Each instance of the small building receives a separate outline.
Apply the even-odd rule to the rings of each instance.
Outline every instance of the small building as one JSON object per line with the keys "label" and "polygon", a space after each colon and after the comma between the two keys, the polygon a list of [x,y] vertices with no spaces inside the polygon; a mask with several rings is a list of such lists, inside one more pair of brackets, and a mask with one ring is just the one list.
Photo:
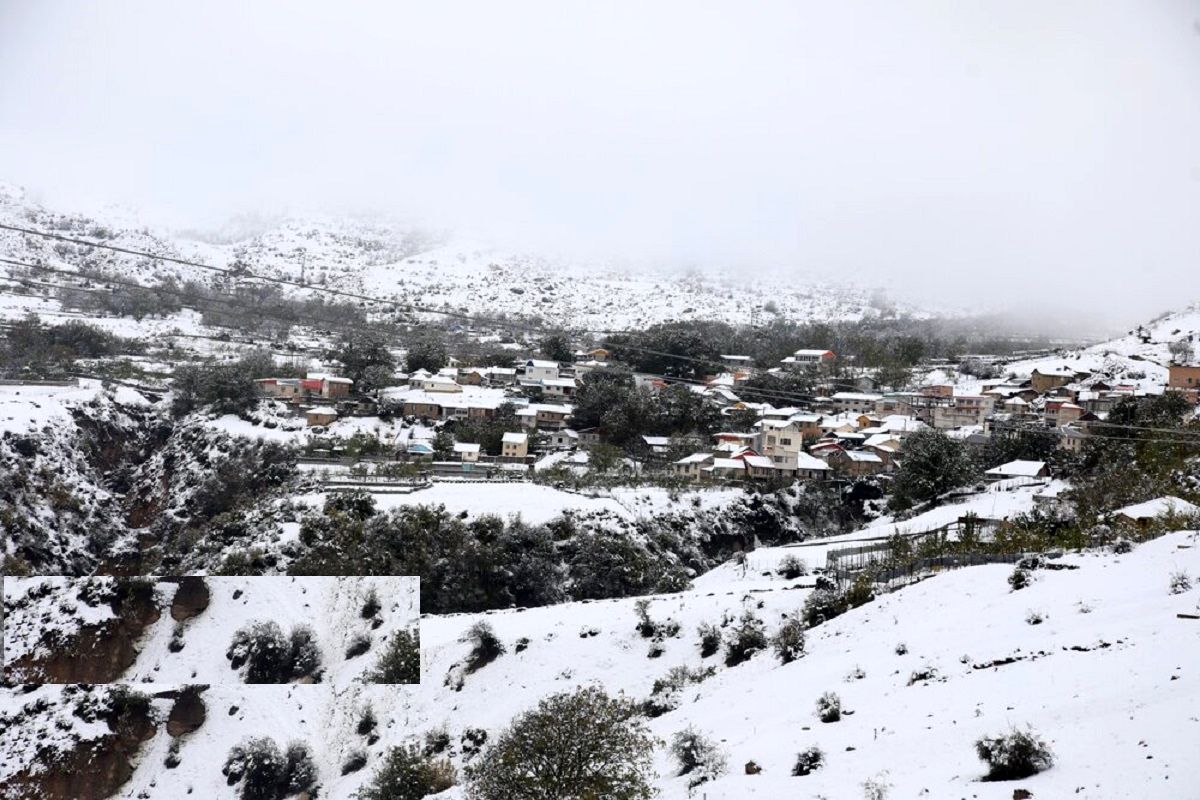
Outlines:
{"label": "small building", "polygon": [[1015,460],[987,470],[984,474],[988,480],[994,481],[1018,478],[1027,478],[1034,479],[1047,477],[1048,471],[1046,463],[1042,461],[1024,460]]}
{"label": "small building", "polygon": [[829,477],[832,471],[830,466],[826,462],[807,453],[799,453],[794,469],[797,477],[803,479],[823,479]]}
{"label": "small building", "polygon": [[478,462],[481,448],[478,443],[462,443],[456,442],[453,446],[453,452],[458,459],[463,462]]}
{"label": "small building", "polygon": [[337,420],[338,416],[338,412],[332,407],[326,406],[319,406],[308,409],[305,413],[306,426],[325,426],[330,424]]}
{"label": "small building", "polygon": [[884,399],[882,395],[869,393],[837,392],[830,397],[833,406],[838,413],[859,414],[872,414],[876,412],[876,404]]}
{"label": "small building", "polygon": [[529,359],[523,363],[523,377],[527,380],[536,381],[557,380],[560,376],[560,366],[558,362],[545,360]]}
{"label": "small building", "polygon": [[1116,519],[1142,528],[1147,526],[1155,520],[1174,515],[1187,516],[1193,516],[1200,515],[1200,507],[1174,496],[1163,496],[1152,500],[1124,507],[1114,512]]}
{"label": "small building", "polygon": [[510,461],[524,461],[528,454],[528,443],[529,439],[528,434],[517,432],[508,432],[503,434],[502,439],[501,458]]}
{"label": "small building", "polygon": [[1196,402],[1200,401],[1200,366],[1172,364],[1168,368],[1168,375],[1167,390],[1185,392],[1191,401]]}
{"label": "small building", "polygon": [[712,463],[713,457],[710,453],[695,453],[684,457],[676,461],[672,465],[672,469],[675,474],[692,479],[698,479],[701,475],[701,470]]}
{"label": "small building", "polygon": [[853,450],[838,449],[830,451],[829,458],[829,463],[845,474],[858,477],[873,475],[883,471],[885,467],[883,459],[875,453]]}
{"label": "small building", "polygon": [[832,350],[812,349],[799,349],[781,361],[785,368],[800,368],[813,366],[833,361],[836,356]]}
{"label": "small building", "polygon": [[1044,394],[1054,389],[1075,381],[1077,377],[1076,372],[1065,369],[1058,370],[1048,369],[1044,370],[1034,369],[1031,374],[1030,381],[1031,388],[1039,394]]}
{"label": "small building", "polygon": [[545,440],[549,448],[556,450],[570,450],[578,447],[580,436],[576,431],[568,428],[555,430],[548,433]]}

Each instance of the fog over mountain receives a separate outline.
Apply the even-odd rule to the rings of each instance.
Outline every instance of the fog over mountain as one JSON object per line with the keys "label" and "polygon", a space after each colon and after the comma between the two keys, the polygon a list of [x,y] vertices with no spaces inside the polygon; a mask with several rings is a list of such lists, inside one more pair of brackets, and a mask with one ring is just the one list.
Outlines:
{"label": "fog over mountain", "polygon": [[604,4],[568,9],[557,3],[392,4],[265,3],[45,2],[0,5],[0,175],[59,208],[124,202],[176,229],[217,228],[239,215],[386,214],[469,239],[589,261],[735,273],[752,282],[829,280],[889,288],[897,297],[971,308],[1015,308],[1045,319],[1075,313],[1097,314],[1117,328],[1195,299],[1188,288],[1200,251],[1200,41],[1196,1],[1054,2],[877,4],[853,0],[832,5],[813,2]]}

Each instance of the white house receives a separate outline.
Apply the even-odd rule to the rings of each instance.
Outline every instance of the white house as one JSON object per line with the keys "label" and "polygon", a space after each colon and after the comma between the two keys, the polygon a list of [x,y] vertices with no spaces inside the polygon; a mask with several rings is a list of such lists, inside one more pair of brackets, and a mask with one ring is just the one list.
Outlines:
{"label": "white house", "polygon": [[502,441],[501,458],[508,460],[524,460],[528,453],[528,434],[516,432],[505,432],[502,437]]}
{"label": "white house", "polygon": [[1048,473],[1047,466],[1044,461],[1021,460],[1014,460],[985,471],[985,476],[990,480],[1001,480],[1017,478],[1039,478],[1046,477]]}
{"label": "white house", "polygon": [[560,378],[560,367],[559,362],[534,359],[530,359],[524,362],[524,379],[537,381],[556,380]]}
{"label": "white house", "polygon": [[462,443],[456,442],[453,446],[453,451],[460,461],[467,462],[477,462],[480,454],[480,445],[477,443]]}

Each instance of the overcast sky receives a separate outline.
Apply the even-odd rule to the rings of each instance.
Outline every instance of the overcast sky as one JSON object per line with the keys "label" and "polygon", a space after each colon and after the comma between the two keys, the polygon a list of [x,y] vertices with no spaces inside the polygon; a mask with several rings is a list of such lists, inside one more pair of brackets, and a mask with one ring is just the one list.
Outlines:
{"label": "overcast sky", "polygon": [[244,212],[377,209],[508,245],[651,263],[739,270],[750,280],[823,277],[910,290],[938,301],[1095,306],[1122,322],[1200,298],[1200,4],[1197,0],[962,0],[734,2],[329,2],[0,0],[0,175],[59,205],[128,202],[176,224],[207,225]]}

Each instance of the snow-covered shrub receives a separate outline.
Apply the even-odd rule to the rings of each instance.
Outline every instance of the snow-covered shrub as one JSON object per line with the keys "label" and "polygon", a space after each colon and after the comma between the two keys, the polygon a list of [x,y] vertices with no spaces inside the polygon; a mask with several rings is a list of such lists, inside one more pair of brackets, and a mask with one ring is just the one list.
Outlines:
{"label": "snow-covered shrub", "polygon": [[226,654],[232,668],[236,670],[245,667],[244,682],[254,684],[288,682],[291,678],[291,646],[277,622],[272,621],[250,623],[236,631]]}
{"label": "snow-covered shrub", "polygon": [[1028,587],[1033,581],[1032,575],[1027,570],[1017,567],[1009,577],[1008,582],[1013,591],[1016,591]]}
{"label": "snow-covered shrub", "polygon": [[426,732],[424,739],[423,753],[427,756],[437,755],[442,753],[449,749],[451,741],[449,733],[443,726]]}
{"label": "snow-covered shrub", "polygon": [[985,780],[1012,780],[1031,776],[1051,767],[1054,762],[1052,751],[1044,741],[1030,730],[1014,730],[1006,734],[994,737],[983,737],[976,742],[975,746],[978,757],[988,764],[989,770]]}
{"label": "snow-covered shrub", "polygon": [[771,643],[776,653],[784,664],[790,663],[804,654],[806,644],[805,629],[803,624],[798,618],[788,618],[772,638]]}
{"label": "snow-covered shrub", "polygon": [[908,648],[906,643],[902,642],[896,645],[895,650],[896,655],[902,656],[908,654]]}
{"label": "snow-covered shrub", "polygon": [[845,598],[835,590],[827,589],[818,589],[810,593],[805,602],[802,612],[802,616],[806,625],[812,627],[834,618],[845,612],[847,605]]}
{"label": "snow-covered shrub", "polygon": [[373,670],[364,676],[365,681],[371,683],[396,684],[408,684],[419,683],[421,664],[419,636],[415,629],[398,629],[390,638],[380,655]]}
{"label": "snow-covered shrub", "polygon": [[466,672],[470,674],[489,664],[505,652],[505,647],[496,635],[490,624],[485,621],[478,621],[466,633],[465,639],[471,646],[466,662]]}
{"label": "snow-covered shrub", "polygon": [[700,641],[700,654],[702,658],[706,658],[714,654],[719,650],[722,636],[719,626],[709,623],[702,623],[698,628],[698,634]]}
{"label": "snow-covered shrub", "polygon": [[938,679],[939,673],[937,669],[929,664],[926,664],[911,673],[908,681],[908,685],[913,685],[919,682],[923,682]]}
{"label": "snow-covered shrub", "polygon": [[1190,590],[1193,584],[1191,576],[1185,571],[1181,570],[1171,573],[1169,581],[1169,589],[1171,594],[1181,594]]}
{"label": "snow-covered shrub", "polygon": [[856,665],[844,678],[845,682],[851,682],[855,680],[861,680],[866,677],[866,673],[860,666]]}
{"label": "snow-covered shrub", "polygon": [[842,713],[840,697],[836,693],[830,692],[826,692],[817,700],[816,707],[816,712],[820,720],[825,723],[830,723],[839,721]]}
{"label": "snow-covered shrub", "polygon": [[290,743],[285,753],[280,751],[274,740],[268,737],[253,738],[233,747],[228,755],[222,770],[230,786],[240,784],[239,797],[243,800],[276,800],[308,790],[315,786],[318,775],[307,745],[297,742]]}
{"label": "snow-covered shrub", "polygon": [[1126,554],[1132,551],[1134,547],[1132,540],[1126,537],[1121,537],[1114,541],[1111,547],[1113,554]]}
{"label": "snow-covered shrub", "polygon": [[376,589],[372,585],[364,599],[363,605],[360,611],[360,616],[364,619],[371,619],[378,615],[382,607]]}
{"label": "snow-covered shrub", "polygon": [[808,574],[809,569],[806,561],[793,554],[787,554],[779,563],[777,571],[780,576],[786,579],[794,579]]}
{"label": "snow-covered shrub", "polygon": [[886,772],[868,779],[861,784],[864,800],[887,800],[892,785],[886,781]]}
{"label": "snow-covered shrub", "polygon": [[1025,621],[1030,625],[1038,625],[1042,623],[1045,618],[1041,611],[1031,610],[1026,613]]}
{"label": "snow-covered shrub", "polygon": [[457,781],[456,773],[448,760],[433,760],[422,755],[413,748],[395,747],[388,751],[370,781],[354,796],[359,800],[420,800],[428,795],[440,793],[454,786]]}
{"label": "snow-covered shrub", "polygon": [[702,669],[693,670],[684,665],[671,668],[664,677],[656,680],[653,685],[650,697],[642,703],[641,710],[648,717],[660,716],[679,707],[683,690],[688,686],[702,682],[715,673],[715,667],[710,666]]}
{"label": "snow-covered shrub", "polygon": [[874,584],[869,576],[864,573],[858,575],[844,594],[843,601],[851,608],[856,608],[872,601],[875,597]]}
{"label": "snow-covered shrub", "polygon": [[321,662],[321,654],[313,631],[309,626],[301,625],[292,630],[289,637],[290,653],[291,678],[319,677]]}
{"label": "snow-covered shrub", "polygon": [[767,645],[767,638],[763,622],[751,612],[747,610],[738,622],[730,629],[725,638],[725,666],[733,667],[744,662]]}
{"label": "snow-covered shrub", "polygon": [[1043,568],[1045,564],[1043,557],[1036,555],[1028,555],[1023,557],[1017,562],[1016,567],[1023,570],[1030,571]]}
{"label": "snow-covered shrub", "polygon": [[824,765],[824,752],[819,748],[815,746],[806,749],[797,754],[796,761],[791,772],[793,776],[807,776]]}
{"label": "snow-covered shrub", "polygon": [[680,768],[676,775],[687,776],[689,789],[709,781],[714,780],[727,772],[728,766],[727,757],[719,745],[692,727],[674,733],[670,746],[670,752]]}
{"label": "snow-covered shrub", "polygon": [[356,733],[361,736],[369,736],[376,729],[378,722],[372,707],[368,704],[363,710],[359,717],[359,720],[356,726]]}
{"label": "snow-covered shrub", "polygon": [[611,698],[599,687],[592,686],[552,695],[542,700],[536,708],[518,716],[467,771],[469,785],[467,795],[472,800],[505,800],[514,797],[514,786],[521,787],[520,797],[571,798],[603,797],[607,800],[644,800],[653,796],[653,757],[655,741],[633,706],[622,698]]}
{"label": "snow-covered shrub", "polygon": [[643,638],[655,638],[659,639],[673,637],[679,633],[680,626],[677,621],[669,619],[660,623],[652,620],[649,614],[649,600],[643,599],[636,602],[634,608],[638,621],[636,629]]}

